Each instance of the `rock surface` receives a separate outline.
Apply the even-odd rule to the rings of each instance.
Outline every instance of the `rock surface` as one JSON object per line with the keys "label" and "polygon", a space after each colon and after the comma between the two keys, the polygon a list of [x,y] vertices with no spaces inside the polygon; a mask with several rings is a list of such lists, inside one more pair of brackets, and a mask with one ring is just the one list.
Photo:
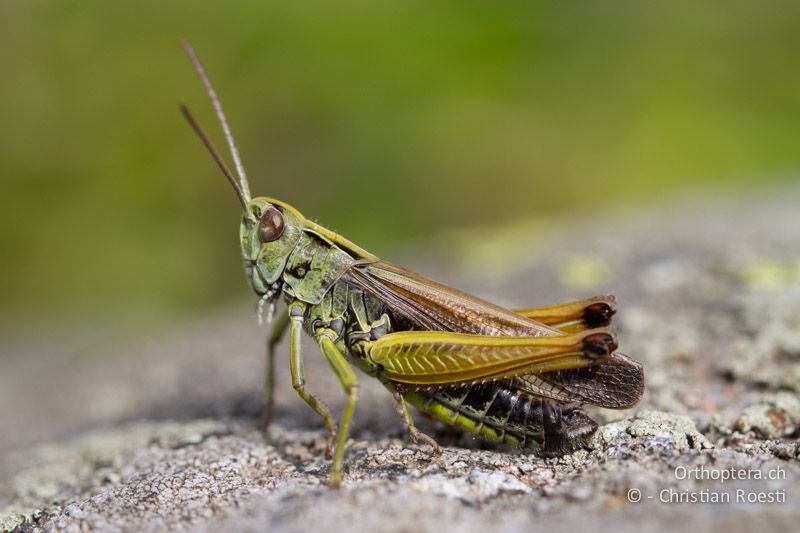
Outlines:
{"label": "rock surface", "polygon": [[[591,411],[603,424],[585,450],[552,460],[484,443],[422,419],[419,425],[443,445],[443,454],[434,458],[426,447],[407,443],[387,392],[365,378],[347,457],[348,473],[340,491],[325,487],[330,464],[322,458],[326,438],[320,421],[293,394],[285,367],[278,374],[277,418],[266,440],[256,428],[260,402],[261,332],[246,311],[223,312],[147,338],[91,344],[71,337],[5,344],[0,379],[0,530],[130,531],[202,530],[369,531],[476,531],[587,528],[618,531],[670,530],[676,527],[733,531],[795,529],[800,515],[800,446],[800,210],[785,196],[746,202],[723,202],[670,209],[660,214],[580,225],[534,243],[521,254],[519,241],[494,244],[519,266],[492,277],[449,277],[421,265],[417,269],[508,306],[527,307],[608,290],[616,292],[621,310],[615,319],[624,351],[645,363],[648,390],[635,411]],[[315,350],[308,348],[307,383],[336,409],[342,408],[342,393]]]}

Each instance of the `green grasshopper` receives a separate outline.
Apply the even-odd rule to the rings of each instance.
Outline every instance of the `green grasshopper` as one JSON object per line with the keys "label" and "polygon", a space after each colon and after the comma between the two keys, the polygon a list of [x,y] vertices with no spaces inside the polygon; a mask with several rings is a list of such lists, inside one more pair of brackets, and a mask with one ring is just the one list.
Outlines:
{"label": "green grasshopper", "polygon": [[[292,385],[302,399],[321,416],[329,434],[326,456],[332,457],[332,486],[342,482],[345,448],[359,393],[359,384],[353,366],[379,381],[392,393],[413,443],[425,442],[438,454],[438,443],[415,426],[409,405],[439,420],[492,441],[537,449],[544,455],[564,454],[579,447],[597,430],[597,424],[579,408],[582,403],[620,410],[635,405],[643,394],[644,378],[641,364],[617,352],[616,334],[606,328],[617,308],[613,296],[602,296],[550,307],[512,311],[431,280],[384,261],[336,233],[308,219],[287,203],[267,197],[251,197],[245,172],[219,99],[192,47],[182,43],[213,104],[238,172],[238,181],[183,103],[180,109],[234,189],[243,209],[240,227],[240,243],[246,274],[259,300],[259,316],[266,305],[271,319],[276,301],[285,300],[288,309],[275,320],[268,336],[264,396],[264,428],[270,423],[273,407],[275,349],[284,332],[289,329]],[[338,426],[329,408],[306,387],[301,341],[303,330],[315,340],[348,397]]]}

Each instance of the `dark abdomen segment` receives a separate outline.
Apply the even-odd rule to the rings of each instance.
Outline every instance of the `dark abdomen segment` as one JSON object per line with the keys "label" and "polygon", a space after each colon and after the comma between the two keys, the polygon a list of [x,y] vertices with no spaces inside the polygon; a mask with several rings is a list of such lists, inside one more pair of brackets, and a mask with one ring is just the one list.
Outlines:
{"label": "dark abdomen segment", "polygon": [[597,424],[577,407],[553,401],[522,391],[514,386],[513,379],[496,382],[416,391],[405,394],[406,399],[418,409],[448,424],[495,442],[505,442],[516,446],[540,449],[545,455],[559,455],[576,449],[596,430]]}

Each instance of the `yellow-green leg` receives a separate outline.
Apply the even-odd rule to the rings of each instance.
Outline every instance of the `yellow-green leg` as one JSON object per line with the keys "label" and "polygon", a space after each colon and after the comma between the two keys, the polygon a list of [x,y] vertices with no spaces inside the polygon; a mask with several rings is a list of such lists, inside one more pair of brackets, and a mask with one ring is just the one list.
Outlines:
{"label": "yellow-green leg", "polygon": [[272,326],[266,341],[266,360],[264,382],[264,391],[262,421],[262,430],[266,431],[272,421],[274,402],[275,378],[275,350],[289,324],[289,317],[288,312],[279,314]]}
{"label": "yellow-green leg", "polygon": [[346,442],[349,435],[349,431],[358,398],[359,385],[355,374],[344,356],[335,345],[336,333],[330,330],[322,329],[316,332],[319,345],[324,356],[339,380],[347,396],[347,400],[339,426],[339,431],[333,458],[332,473],[332,486],[336,487],[342,482],[342,468]]}
{"label": "yellow-green leg", "polygon": [[293,387],[307,404],[322,417],[330,436],[328,446],[326,450],[326,457],[330,458],[330,451],[331,443],[336,439],[337,427],[330,410],[327,405],[305,389],[305,382],[303,361],[301,345],[304,306],[297,301],[289,305],[288,315],[290,320],[290,363]]}

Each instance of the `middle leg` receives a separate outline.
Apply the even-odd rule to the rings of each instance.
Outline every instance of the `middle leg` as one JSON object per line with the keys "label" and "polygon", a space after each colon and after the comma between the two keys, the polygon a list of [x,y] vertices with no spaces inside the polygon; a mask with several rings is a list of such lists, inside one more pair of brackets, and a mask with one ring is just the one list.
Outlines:
{"label": "middle leg", "polygon": [[359,393],[359,384],[355,374],[342,353],[335,345],[336,334],[333,330],[323,328],[317,331],[317,339],[323,355],[331,367],[341,384],[347,396],[347,400],[339,426],[339,431],[333,457],[332,474],[332,486],[337,487],[342,481],[342,468],[346,442],[349,436],[349,432]]}

